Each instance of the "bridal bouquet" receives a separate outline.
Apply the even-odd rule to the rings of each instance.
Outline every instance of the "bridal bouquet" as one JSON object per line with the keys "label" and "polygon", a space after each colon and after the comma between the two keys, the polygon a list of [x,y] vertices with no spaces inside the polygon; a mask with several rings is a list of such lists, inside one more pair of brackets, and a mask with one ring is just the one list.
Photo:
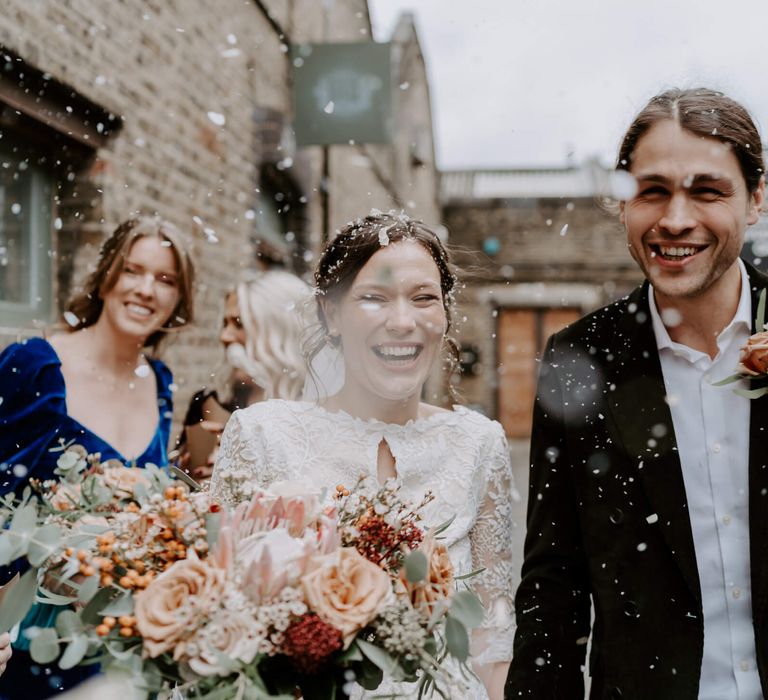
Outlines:
{"label": "bridal bouquet", "polygon": [[469,652],[468,629],[480,623],[484,610],[468,590],[460,591],[438,529],[427,532],[420,525],[419,511],[430,498],[414,506],[400,502],[395,484],[371,487],[362,479],[348,489],[340,484],[328,503],[298,483],[284,482],[256,492],[235,508],[220,506],[186,476],[151,466],[143,470],[106,462],[71,444],[61,448],[56,480],[30,483],[20,500],[9,494],[0,503],[0,566],[24,558],[30,567],[5,595],[0,614],[0,633],[22,620],[34,602],[60,606],[54,627],[30,627],[22,631],[31,641],[30,654],[39,664],[57,662],[62,669],[93,662],[132,673],[135,687],[185,698],[295,698],[330,700],[347,696],[354,682],[374,690],[385,677],[419,682],[419,694],[450,679],[442,663],[448,654],[465,663]]}

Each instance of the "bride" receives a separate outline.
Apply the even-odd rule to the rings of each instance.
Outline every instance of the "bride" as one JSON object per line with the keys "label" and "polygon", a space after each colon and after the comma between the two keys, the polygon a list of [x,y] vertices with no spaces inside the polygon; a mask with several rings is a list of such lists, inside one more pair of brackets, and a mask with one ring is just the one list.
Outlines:
{"label": "bride", "polygon": [[[303,479],[332,491],[337,484],[354,484],[362,470],[382,481],[396,477],[403,497],[418,503],[427,490],[436,496],[423,512],[425,525],[433,526],[456,516],[444,535],[457,576],[483,567],[485,571],[469,580],[486,607],[486,619],[472,638],[473,668],[482,683],[474,678],[454,690],[453,697],[500,700],[513,642],[513,585],[511,501],[515,493],[505,436],[501,425],[459,405],[449,411],[420,401],[425,383],[447,344],[456,281],[447,253],[436,234],[420,222],[403,215],[374,213],[347,225],[327,247],[314,274],[318,298],[317,313],[325,335],[322,342],[336,349],[343,361],[344,381],[336,394],[313,401],[268,400],[235,412],[226,426],[210,489],[218,499],[230,502],[239,499],[228,476],[245,468],[262,487],[275,481]],[[352,697],[361,698],[388,692],[408,695],[409,684],[386,682],[369,696],[360,688]]]}

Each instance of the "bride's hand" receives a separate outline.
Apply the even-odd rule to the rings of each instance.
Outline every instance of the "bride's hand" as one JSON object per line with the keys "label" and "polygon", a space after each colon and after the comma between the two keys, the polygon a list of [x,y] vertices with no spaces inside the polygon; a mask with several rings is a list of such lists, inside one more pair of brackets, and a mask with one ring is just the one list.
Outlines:
{"label": "bride's hand", "polygon": [[5,670],[8,662],[12,655],[12,650],[10,644],[10,637],[8,633],[0,635],[0,676]]}

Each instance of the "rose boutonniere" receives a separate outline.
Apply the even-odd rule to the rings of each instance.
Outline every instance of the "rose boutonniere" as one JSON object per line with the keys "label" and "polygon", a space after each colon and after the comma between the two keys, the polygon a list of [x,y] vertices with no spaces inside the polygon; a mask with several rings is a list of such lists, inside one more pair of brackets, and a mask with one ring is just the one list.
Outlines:
{"label": "rose boutonniere", "polygon": [[768,393],[768,331],[765,324],[766,290],[762,289],[759,299],[755,322],[756,333],[749,337],[746,343],[741,349],[739,363],[736,368],[736,373],[714,384],[716,386],[723,386],[745,379],[764,385],[749,389],[734,389],[735,393],[750,399],[759,398]]}

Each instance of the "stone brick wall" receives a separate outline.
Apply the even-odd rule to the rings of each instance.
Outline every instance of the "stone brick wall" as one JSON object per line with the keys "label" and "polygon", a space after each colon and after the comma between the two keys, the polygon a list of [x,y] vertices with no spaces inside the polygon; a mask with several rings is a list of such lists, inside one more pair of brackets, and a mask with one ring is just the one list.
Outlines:
{"label": "stone brick wall", "polygon": [[457,333],[461,343],[474,345],[481,353],[476,375],[463,377],[458,387],[465,401],[496,417],[499,409],[498,379],[503,363],[498,346],[497,331],[500,310],[506,308],[546,309],[570,308],[584,314],[622,295],[641,281],[642,275],[626,249],[626,239],[617,214],[590,197],[447,198],[443,203],[443,220],[450,233],[450,242],[458,248],[457,260],[464,270],[467,285],[459,297]]}
{"label": "stone brick wall", "polygon": [[[315,0],[124,0],[118,3],[89,0],[4,0],[0,20],[0,44],[34,68],[71,87],[74,92],[120,117],[123,126],[83,164],[73,168],[71,178],[57,182],[57,229],[54,234],[56,300],[60,305],[93,263],[102,238],[132,212],[157,212],[193,234],[198,264],[197,323],[178,337],[164,355],[177,376],[177,418],[194,390],[204,383],[219,360],[218,331],[225,292],[243,268],[254,264],[252,209],[263,163],[278,161],[304,200],[296,237],[307,249],[298,248],[299,270],[311,265],[321,246],[322,212],[319,194],[322,172],[320,147],[296,149],[292,142],[288,41],[370,41],[371,27],[365,0],[336,0],[326,21],[322,3]],[[414,119],[424,131],[431,151],[431,119],[428,100],[421,102],[420,111],[402,110],[398,113],[397,145],[373,148],[375,161],[363,147],[330,147],[330,230],[374,208],[409,207],[434,222],[439,220],[434,159],[417,166],[419,182],[405,176],[400,154],[408,151]],[[423,60],[412,61],[401,70],[416,93],[428,94]],[[0,329],[0,347],[33,329],[7,327]],[[414,32],[403,28],[404,42],[418,42]]]}

